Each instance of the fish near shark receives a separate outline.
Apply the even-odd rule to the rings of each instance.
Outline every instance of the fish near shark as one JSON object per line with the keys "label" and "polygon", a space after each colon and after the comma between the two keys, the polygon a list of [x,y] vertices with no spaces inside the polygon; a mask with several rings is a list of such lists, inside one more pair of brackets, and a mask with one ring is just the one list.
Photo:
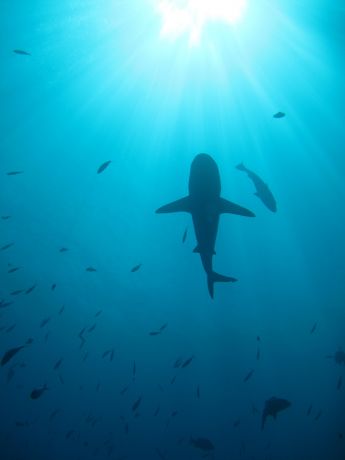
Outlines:
{"label": "fish near shark", "polygon": [[267,184],[256,174],[244,166],[244,164],[240,163],[235,168],[239,170],[247,173],[248,177],[252,180],[255,186],[256,190],[255,194],[263,203],[270,211],[275,212],[277,211],[276,201],[274,197]]}
{"label": "fish near shark", "polygon": [[285,399],[273,397],[266,401],[262,415],[261,430],[265,429],[264,428],[265,423],[268,416],[272,416],[275,420],[276,418],[278,413],[286,409],[291,406],[291,402]]}
{"label": "fish near shark", "polygon": [[213,264],[212,260],[215,253],[215,244],[218,230],[219,218],[221,214],[235,214],[250,217],[255,217],[254,213],[244,208],[225,199],[220,196],[221,189],[220,174],[216,163],[211,156],[203,153],[196,156],[191,165],[189,180],[189,195],[159,208],[155,213],[165,213],[186,212],[191,213],[197,242],[194,252],[200,254],[201,261],[207,276],[208,291],[212,299],[214,296],[214,282],[233,282],[237,279],[216,273],[213,269]]}

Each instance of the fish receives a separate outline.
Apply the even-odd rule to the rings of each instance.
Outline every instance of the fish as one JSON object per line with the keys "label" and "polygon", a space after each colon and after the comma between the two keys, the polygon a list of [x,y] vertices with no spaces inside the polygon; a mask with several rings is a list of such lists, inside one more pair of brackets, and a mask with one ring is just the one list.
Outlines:
{"label": "fish", "polygon": [[81,342],[80,348],[82,348],[84,345],[86,341],[83,335],[85,331],[86,328],[85,327],[79,332],[78,337],[80,338]]}
{"label": "fish", "polygon": [[243,380],[243,382],[247,382],[252,376],[254,372],[253,368],[252,370],[249,371],[246,375]]}
{"label": "fish", "polygon": [[278,413],[284,410],[285,410],[291,406],[291,402],[285,399],[273,397],[266,401],[262,415],[261,430],[263,430],[267,417],[270,416],[276,419]]}
{"label": "fish", "polygon": [[95,330],[96,326],[96,323],[95,323],[86,331],[89,333],[90,333]]}
{"label": "fish", "polygon": [[260,349],[258,346],[257,350],[256,359],[259,360],[260,360]]}
{"label": "fish", "polygon": [[186,228],[183,234],[182,241],[182,243],[185,243],[186,239],[187,239],[188,229],[189,228]]}
{"label": "fish", "polygon": [[266,183],[256,174],[244,166],[244,164],[240,162],[235,168],[239,170],[247,173],[248,177],[253,181],[256,191],[254,195],[258,197],[267,208],[271,211],[275,213],[277,210],[277,206],[276,201],[271,191]]}
{"label": "fish", "polygon": [[103,310],[99,310],[99,312],[98,310],[94,316],[96,317],[99,317],[101,314]]}
{"label": "fish", "polygon": [[177,375],[173,376],[171,380],[170,379],[170,384],[174,384],[176,380],[177,376],[175,376]]}
{"label": "fish", "polygon": [[24,292],[24,290],[20,289],[19,290],[15,290],[10,293],[11,294],[9,295],[16,296]]}
{"label": "fish", "polygon": [[200,437],[201,438],[196,438],[190,437],[190,444],[194,447],[199,449],[205,452],[213,451],[215,447],[214,446],[214,445],[209,439]]}
{"label": "fish", "polygon": [[110,160],[107,161],[100,165],[98,169],[97,170],[97,174],[100,174],[101,173],[110,165],[112,161]]}
{"label": "fish", "polygon": [[149,335],[154,336],[161,334],[161,331],[153,331],[149,332]]}
{"label": "fish", "polygon": [[48,389],[47,385],[45,383],[43,387],[33,389],[30,394],[30,398],[34,400],[35,400],[41,397]]}
{"label": "fish", "polygon": [[305,415],[309,416],[311,414],[312,408],[313,407],[311,403],[309,407],[308,406],[307,414]]}
{"label": "fish", "polygon": [[7,250],[8,249],[13,246],[14,246],[15,243],[13,242],[6,244],[1,247],[0,248],[1,251]]}
{"label": "fish", "polygon": [[141,263],[139,264],[134,266],[131,270],[132,273],[137,271],[141,268],[142,264]]}
{"label": "fish", "polygon": [[8,176],[13,176],[23,174],[23,171],[15,170],[17,171],[10,171],[6,173]]}
{"label": "fish", "polygon": [[322,409],[321,411],[320,409],[319,411],[314,418],[315,421],[319,420],[319,419],[323,413]]}
{"label": "fish", "polygon": [[340,376],[337,383],[337,390],[340,390],[342,386],[342,377]]}
{"label": "fish", "polygon": [[140,405],[142,400],[142,397],[141,396],[133,403],[132,407],[132,411],[135,412],[136,412]]}
{"label": "fish", "polygon": [[315,331],[317,326],[317,322],[315,322],[310,331],[310,334],[313,334]]}
{"label": "fish", "polygon": [[13,304],[13,302],[12,301],[8,301],[6,302],[5,300],[1,300],[0,303],[0,308],[5,308]]}
{"label": "fish", "polygon": [[63,305],[60,309],[58,313],[60,315],[64,312],[65,306]]}
{"label": "fish", "polygon": [[124,395],[128,390],[130,386],[131,385],[126,385],[128,386],[123,387],[121,391],[120,392],[121,395]]}
{"label": "fish", "polygon": [[4,331],[7,333],[11,333],[9,332],[13,331],[16,326],[16,324],[14,324],[10,326]]}
{"label": "fish", "polygon": [[90,266],[86,268],[86,271],[89,272],[96,272],[97,271],[94,267]]}
{"label": "fish", "polygon": [[56,287],[56,284],[55,283],[51,285],[51,290],[54,291]]}
{"label": "fish", "polygon": [[160,405],[158,405],[153,415],[155,417],[159,414],[160,410]]}
{"label": "fish", "polygon": [[33,341],[32,339],[28,339],[25,344],[17,347],[12,348],[6,351],[3,356],[1,360],[1,366],[3,366],[7,364],[16,354],[28,345],[34,342]]}
{"label": "fish", "polygon": [[184,361],[181,366],[181,368],[184,368],[188,366],[189,364],[190,366],[190,364],[194,358],[194,355]]}
{"label": "fish", "polygon": [[68,439],[72,437],[72,436],[75,432],[75,430],[71,429],[73,430],[70,430],[66,433],[65,438]]}
{"label": "fish", "polygon": [[42,328],[46,325],[48,324],[48,323],[51,319],[51,317],[46,317],[48,318],[43,319],[40,324],[40,328]]}
{"label": "fish", "polygon": [[334,358],[336,363],[340,365],[342,364],[345,365],[345,353],[340,347],[336,353],[335,352]]}
{"label": "fish", "polygon": [[31,53],[27,52],[28,51],[18,49],[14,49],[13,52],[16,54],[20,55],[31,56]]}
{"label": "fish", "polygon": [[239,418],[235,420],[233,424],[233,427],[236,428],[240,425],[240,418]]}
{"label": "fish", "polygon": [[273,115],[273,117],[278,119],[281,118],[285,117],[285,113],[280,111],[276,113]]}
{"label": "fish", "polygon": [[19,270],[20,270],[21,267],[13,267],[11,268],[6,272],[10,274],[11,273],[13,273]]}
{"label": "fish", "polygon": [[7,220],[11,218],[11,216],[9,215],[3,215],[5,216],[1,216],[2,221],[3,220]]}
{"label": "fish", "polygon": [[54,370],[58,370],[60,367],[63,361],[63,358],[61,358],[55,363],[54,368]]}
{"label": "fish", "polygon": [[69,249],[65,247],[61,247],[59,250],[60,253],[67,252],[68,250]]}
{"label": "fish", "polygon": [[25,293],[27,295],[29,294],[35,289],[37,285],[35,284],[33,285],[26,290]]}
{"label": "fish", "polygon": [[191,165],[189,181],[189,195],[185,197],[161,207],[156,210],[157,214],[165,213],[186,212],[191,214],[195,233],[197,241],[197,244],[193,252],[199,254],[201,259],[202,265],[207,277],[207,285],[209,294],[212,299],[214,298],[214,282],[236,282],[236,278],[226,276],[216,273],[213,269],[213,256],[215,253],[215,245],[218,231],[219,219],[221,214],[236,214],[249,217],[253,217],[254,213],[225,199],[220,196],[221,189],[220,174],[216,163],[211,156],[204,154],[199,154],[194,159]]}

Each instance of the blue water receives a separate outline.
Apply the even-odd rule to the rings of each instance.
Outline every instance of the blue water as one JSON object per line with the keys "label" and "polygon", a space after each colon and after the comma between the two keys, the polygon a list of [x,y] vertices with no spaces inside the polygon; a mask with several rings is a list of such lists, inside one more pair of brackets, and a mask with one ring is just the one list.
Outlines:
{"label": "blue water", "polygon": [[[0,460],[87,459],[196,459],[200,458],[274,460],[336,460],[345,458],[345,367],[335,361],[334,354],[345,347],[345,275],[344,44],[345,9],[342,2],[279,0],[275,3],[249,0],[245,17],[231,28],[220,21],[206,25],[199,45],[190,47],[186,32],[174,40],[160,36],[161,22],[156,0],[58,0],[0,0],[0,187],[0,248],[15,243],[0,252],[0,354],[34,339],[0,368]],[[210,154],[220,169],[222,196],[256,212],[253,219],[232,215],[221,215],[213,264],[217,272],[237,278],[237,283],[216,283],[214,300],[210,299],[199,255],[192,252],[196,244],[191,217],[187,214],[155,215],[156,208],[187,195],[190,164],[200,151]],[[277,201],[278,211],[271,213],[255,195],[252,181],[235,166],[242,161],[268,184]],[[289,400],[292,406],[260,425],[265,401],[274,396]],[[209,451],[195,447],[190,439],[207,438],[215,447]],[[175,361],[194,357],[188,366],[174,368]],[[30,397],[32,390],[49,387],[37,400]],[[110,159],[109,167],[97,175],[99,166]],[[278,110],[287,114],[281,119],[272,117]],[[30,52],[30,56],[13,53],[15,49]],[[157,336],[149,334],[168,324]],[[187,227],[187,240],[181,241]]]}

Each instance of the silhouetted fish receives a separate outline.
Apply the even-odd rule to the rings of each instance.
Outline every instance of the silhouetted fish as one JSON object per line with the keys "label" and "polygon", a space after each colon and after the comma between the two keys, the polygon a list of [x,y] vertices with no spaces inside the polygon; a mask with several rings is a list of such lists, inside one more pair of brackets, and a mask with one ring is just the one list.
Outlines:
{"label": "silhouetted fish", "polygon": [[174,361],[174,366],[172,367],[176,368],[179,368],[181,365],[183,361],[183,359],[181,358],[177,358],[175,362]]}
{"label": "silhouetted fish", "polygon": [[340,376],[337,383],[337,390],[340,390],[342,386],[342,377]]}
{"label": "silhouetted fish", "polygon": [[5,246],[0,247],[0,249],[1,251],[6,250],[13,246],[14,246],[15,243],[13,242],[9,243],[4,245]]}
{"label": "silhouetted fish", "polygon": [[20,55],[31,56],[31,53],[28,52],[24,50],[16,49],[12,51],[15,52],[13,53]]}
{"label": "silhouetted fish", "polygon": [[17,353],[25,347],[33,342],[33,340],[32,339],[28,339],[26,343],[24,345],[17,347],[15,347],[6,351],[2,358],[1,362],[1,366],[3,366],[7,364]]}
{"label": "silhouetted fish", "polygon": [[141,268],[142,264],[137,264],[139,265],[135,265],[131,270],[132,273],[137,271]]}
{"label": "silhouetted fish", "polygon": [[210,451],[214,450],[214,446],[212,442],[209,439],[200,437],[201,438],[195,438],[191,437],[190,440],[190,444],[194,445],[192,446],[194,447],[206,452],[206,451]]}
{"label": "silhouetted fish", "polygon": [[190,366],[190,364],[194,358],[194,355],[192,356],[186,360],[185,360],[181,366],[181,368],[184,368],[188,366],[189,364]]}
{"label": "silhouetted fish", "polygon": [[14,324],[10,326],[4,331],[7,333],[11,333],[9,332],[13,331],[16,326],[16,324]]}
{"label": "silhouetted fish", "polygon": [[265,429],[264,428],[265,422],[268,416],[272,416],[275,420],[278,413],[286,409],[291,406],[291,402],[285,399],[273,397],[271,398],[265,402],[265,406],[263,411],[262,418],[261,430]]}
{"label": "silhouetted fish", "polygon": [[23,174],[23,171],[9,171],[11,172],[7,172],[8,177],[9,176],[13,176]]}
{"label": "silhouetted fish", "polygon": [[25,294],[29,294],[36,288],[36,284],[34,284],[25,291]]}
{"label": "silhouetted fish", "polygon": [[9,269],[8,271],[9,275],[11,273],[13,273],[19,270],[21,267],[13,267]]}
{"label": "silhouetted fish", "polygon": [[54,366],[54,370],[58,370],[60,367],[62,363],[63,359],[64,358],[60,358],[55,364]]}
{"label": "silhouetted fish", "polygon": [[55,283],[51,285],[51,290],[54,291],[56,287],[56,284]]}
{"label": "silhouetted fish", "polygon": [[317,322],[315,322],[310,331],[310,334],[313,334],[315,331],[317,326]]}
{"label": "silhouetted fish", "polygon": [[105,162],[100,166],[99,167],[97,171],[97,174],[100,174],[101,173],[110,165],[111,161],[112,160],[109,160]]}
{"label": "silhouetted fish", "polygon": [[311,413],[312,409],[312,404],[309,405],[311,406],[309,406],[307,411],[307,415],[308,417]]}
{"label": "silhouetted fish", "polygon": [[238,170],[246,172],[248,176],[253,182],[257,192],[254,193],[263,203],[270,211],[275,212],[277,211],[277,208],[275,199],[267,184],[256,174],[243,165],[245,164],[241,163],[236,166]]}
{"label": "silhouetted fish", "polygon": [[65,306],[63,305],[60,309],[58,313],[60,315],[64,312]]}
{"label": "silhouetted fish", "polygon": [[274,118],[279,118],[277,119],[285,117],[285,113],[281,112],[278,112],[273,115]]}
{"label": "silhouetted fish", "polygon": [[96,323],[95,323],[86,331],[89,333],[90,333],[95,330],[96,326]]}
{"label": "silhouetted fish", "polygon": [[319,419],[323,413],[322,409],[321,411],[320,409],[319,411],[316,415],[314,419],[315,421],[319,420]]}
{"label": "silhouetted fish", "polygon": [[96,272],[97,271],[94,267],[90,266],[86,268],[86,271],[89,272]]}
{"label": "silhouetted fish", "polygon": [[160,409],[160,405],[158,405],[154,413],[154,416],[157,416],[159,413]]}
{"label": "silhouetted fish", "polygon": [[61,247],[59,250],[60,253],[67,252],[68,250],[69,249],[65,247]]}
{"label": "silhouetted fish", "polygon": [[95,317],[101,316],[99,315],[101,314],[103,310],[100,310],[96,312]]}
{"label": "silhouetted fish", "polygon": [[247,382],[252,376],[254,372],[253,368],[252,371],[251,369],[245,377],[244,376],[243,382]]}
{"label": "silhouetted fish", "polygon": [[6,302],[5,300],[1,300],[0,303],[0,308],[5,308],[11,305],[12,304],[14,303],[12,302]]}
{"label": "silhouetted fish", "polygon": [[121,391],[120,392],[121,395],[124,395],[128,390],[130,386],[128,385],[124,387],[123,387]]}
{"label": "silhouetted fish", "polygon": [[51,317],[50,317],[43,319],[40,324],[40,328],[42,328],[46,325],[48,324],[48,323],[51,319]]}
{"label": "silhouetted fish", "polygon": [[5,216],[1,216],[2,221],[3,220],[7,220],[11,218],[11,216],[9,215],[3,215]]}
{"label": "silhouetted fish", "polygon": [[132,407],[132,411],[135,412],[136,412],[140,405],[142,400],[142,397],[141,396],[133,403]]}
{"label": "silhouetted fish", "polygon": [[41,397],[45,392],[48,388],[46,384],[43,387],[34,389],[31,391],[30,396],[31,399],[35,400]]}

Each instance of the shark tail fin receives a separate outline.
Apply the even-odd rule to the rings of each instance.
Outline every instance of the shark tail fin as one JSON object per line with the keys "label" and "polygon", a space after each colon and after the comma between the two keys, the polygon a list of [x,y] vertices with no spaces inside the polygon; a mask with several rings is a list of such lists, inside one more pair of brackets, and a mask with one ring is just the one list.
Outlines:
{"label": "shark tail fin", "polygon": [[246,167],[245,167],[243,162],[239,163],[236,167],[236,169],[240,170],[241,171],[246,171]]}
{"label": "shark tail fin", "polygon": [[209,293],[212,299],[214,298],[214,283],[217,282],[233,282],[237,281],[237,279],[232,277],[230,277],[216,273],[217,272],[212,272],[208,274],[207,279]]}
{"label": "shark tail fin", "polygon": [[191,208],[190,199],[188,196],[170,203],[161,207],[156,210],[156,213],[165,213],[186,212],[191,212]]}

